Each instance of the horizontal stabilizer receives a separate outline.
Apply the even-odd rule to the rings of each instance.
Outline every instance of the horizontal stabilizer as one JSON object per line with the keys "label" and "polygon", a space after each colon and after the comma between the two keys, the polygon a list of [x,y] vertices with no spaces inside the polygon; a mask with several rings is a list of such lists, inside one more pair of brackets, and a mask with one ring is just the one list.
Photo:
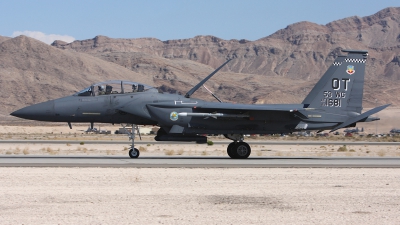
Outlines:
{"label": "horizontal stabilizer", "polygon": [[391,104],[387,104],[387,105],[380,106],[370,110],[355,117],[353,117],[349,119],[343,123],[332,129],[330,132],[332,132],[350,125],[366,118],[369,116],[378,112],[389,106]]}
{"label": "horizontal stabilizer", "polygon": [[343,49],[340,51],[344,52],[356,54],[367,54],[368,52],[368,50],[353,50],[347,49]]}

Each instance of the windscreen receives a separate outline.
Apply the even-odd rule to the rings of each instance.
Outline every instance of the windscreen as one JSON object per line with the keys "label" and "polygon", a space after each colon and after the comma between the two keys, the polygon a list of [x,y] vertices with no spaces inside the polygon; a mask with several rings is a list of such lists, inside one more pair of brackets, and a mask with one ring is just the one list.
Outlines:
{"label": "windscreen", "polygon": [[96,83],[91,86],[84,89],[76,93],[75,95],[80,96],[98,96],[102,95],[123,94],[127,93],[148,92],[159,92],[156,88],[143,84],[135,82],[125,81],[105,81],[107,82],[102,82]]}

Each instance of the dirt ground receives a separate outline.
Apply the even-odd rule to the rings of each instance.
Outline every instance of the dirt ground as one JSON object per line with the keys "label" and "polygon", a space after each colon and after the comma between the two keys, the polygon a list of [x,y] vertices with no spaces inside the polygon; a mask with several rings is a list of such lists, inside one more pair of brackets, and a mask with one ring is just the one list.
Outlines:
{"label": "dirt ground", "polygon": [[[350,145],[345,146],[332,144],[326,145],[322,144],[320,145],[272,145],[268,146],[264,145],[251,145],[252,149],[251,157],[266,157],[270,156],[295,157],[387,157],[400,157],[400,145],[358,145],[354,146]],[[0,144],[0,155],[87,155],[96,156],[105,155],[128,156],[129,144],[72,144],[67,143],[65,144]],[[186,156],[227,156],[226,150],[227,144],[215,144],[211,146],[204,144],[142,144],[138,143],[136,146],[140,151],[140,156],[175,156],[179,155]]]}
{"label": "dirt ground", "polygon": [[[176,168],[32,168],[2,167],[0,175],[0,224],[268,224],[400,224],[400,169],[363,169],[259,168],[208,168],[204,169]],[[92,144],[84,143],[90,140],[114,140],[127,141],[127,135],[103,134],[86,134],[87,125],[74,126],[72,130],[65,126],[51,125],[53,126],[0,126],[0,140],[61,140],[60,144],[18,143],[0,143],[0,155],[127,155],[129,144]],[[400,145],[350,145],[346,146],[335,144],[335,141],[399,141],[394,137],[371,138],[359,137],[346,138],[342,135],[326,137],[267,137],[259,138],[249,137],[245,141],[260,140],[280,141],[329,141],[329,144],[313,145],[252,145],[252,157],[269,156],[318,156],[322,157],[345,156],[361,156],[400,157]],[[214,145],[200,144],[137,144],[142,156],[173,155],[205,155],[226,156],[226,145],[217,143],[227,139],[212,137]],[[145,141],[153,140],[154,136],[143,135]],[[105,127],[101,129],[116,130],[116,126]],[[75,140],[82,143],[69,143]]]}
{"label": "dirt ground", "polygon": [[[112,131],[111,134],[88,134],[84,132],[88,129],[87,125],[76,125],[70,130],[68,126],[62,125],[53,125],[51,126],[0,126],[0,140],[52,140],[63,141],[60,143],[42,144],[38,143],[0,143],[0,155],[116,155],[127,156],[130,145],[127,135],[119,134],[114,134],[114,130],[118,130],[119,126],[101,126],[102,130]],[[252,150],[251,157],[286,156],[299,157],[305,156],[332,157],[348,156],[379,157],[400,157],[400,136],[388,137],[372,137],[362,136],[346,137],[342,134],[340,135],[331,135],[328,137],[304,137],[292,136],[246,137],[245,141],[250,143]],[[227,144],[218,144],[222,141],[230,141],[222,136],[217,137],[213,136],[208,138],[215,144],[212,145],[191,143],[183,144],[161,144],[156,142],[151,144],[142,144],[137,135],[135,146],[140,150],[141,156],[179,155],[192,156],[226,156]],[[301,145],[297,144],[289,145],[273,145],[251,144],[252,141],[290,141],[299,143],[305,141],[315,141],[326,142],[326,144],[316,145]],[[350,142],[362,141],[365,142],[393,142],[393,145],[346,145],[338,144],[337,141]],[[128,144],[91,144],[87,141],[126,141]],[[154,135],[142,135],[142,141],[154,141]]]}
{"label": "dirt ground", "polygon": [[275,169],[243,169],[235,168],[219,169],[157,168],[148,169],[128,168],[1,168],[0,179],[0,216],[1,224],[269,224],[400,224],[400,174],[398,169]]}

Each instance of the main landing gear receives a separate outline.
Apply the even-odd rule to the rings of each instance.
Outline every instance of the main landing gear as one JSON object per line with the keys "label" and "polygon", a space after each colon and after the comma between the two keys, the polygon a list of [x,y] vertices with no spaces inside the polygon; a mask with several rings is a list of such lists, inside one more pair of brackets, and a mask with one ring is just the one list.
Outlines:
{"label": "main landing gear", "polygon": [[233,159],[244,159],[248,158],[251,153],[251,149],[249,145],[245,142],[243,142],[244,137],[243,136],[242,134],[226,134],[225,137],[234,141],[228,145],[227,150],[228,155]]}
{"label": "main landing gear", "polygon": [[139,150],[138,149],[134,147],[135,131],[137,131],[140,138],[141,139],[140,131],[138,126],[134,124],[132,124],[132,130],[131,132],[126,129],[126,126],[128,126],[128,124],[125,125],[121,124],[124,130],[128,133],[129,139],[130,140],[132,140],[132,143],[129,152],[129,157],[132,158],[138,158],[140,154]]}

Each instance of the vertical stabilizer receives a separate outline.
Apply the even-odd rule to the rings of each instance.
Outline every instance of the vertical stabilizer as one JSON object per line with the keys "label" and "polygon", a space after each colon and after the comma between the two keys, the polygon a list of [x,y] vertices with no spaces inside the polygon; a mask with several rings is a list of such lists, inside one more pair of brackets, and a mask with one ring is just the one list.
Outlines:
{"label": "vertical stabilizer", "polygon": [[342,52],[347,52],[348,56],[339,56],[329,68],[319,81],[317,83],[302,103],[309,108],[317,108],[324,109],[325,111],[341,113],[344,111],[361,113],[362,108],[363,90],[364,83],[365,65],[368,51],[362,50],[342,50]]}

